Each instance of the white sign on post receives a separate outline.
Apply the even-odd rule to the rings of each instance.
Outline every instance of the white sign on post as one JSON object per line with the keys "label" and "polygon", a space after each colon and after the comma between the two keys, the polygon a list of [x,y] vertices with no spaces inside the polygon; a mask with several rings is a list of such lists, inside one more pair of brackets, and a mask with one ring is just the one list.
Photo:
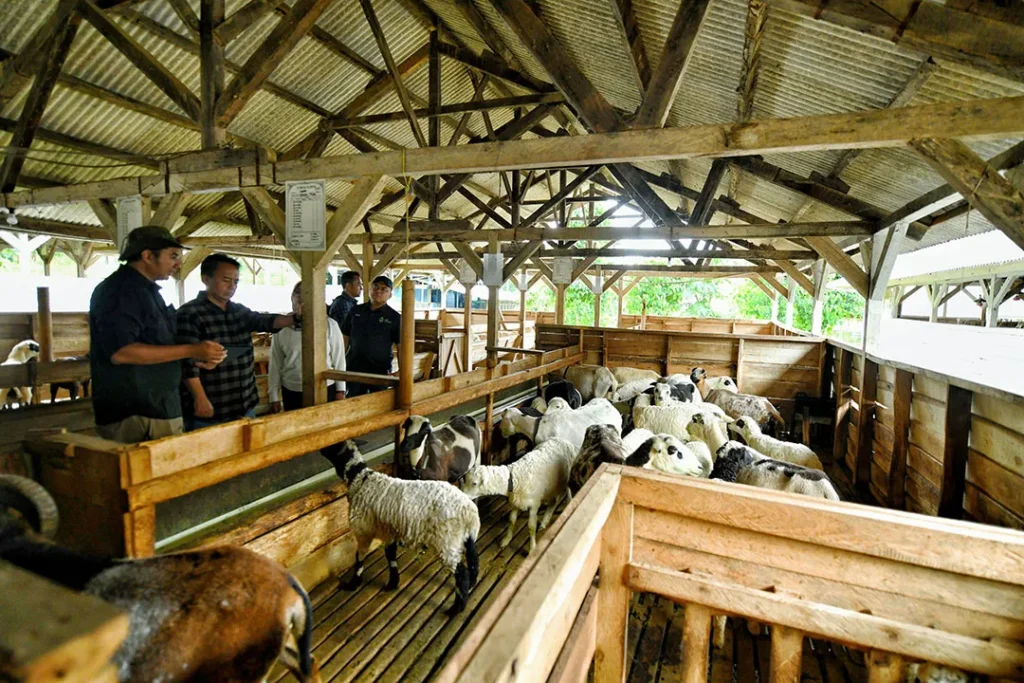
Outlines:
{"label": "white sign on post", "polygon": [[604,281],[602,274],[597,274],[591,282],[591,289],[592,293],[600,295],[603,291],[603,287]]}
{"label": "white sign on post", "polygon": [[295,251],[322,251],[326,249],[326,198],[324,180],[286,182],[285,236],[286,248]]}
{"label": "white sign on post", "polygon": [[119,252],[123,250],[127,236],[133,229],[143,226],[143,198],[139,196],[124,197],[117,200],[116,211],[116,232],[117,248]]}
{"label": "white sign on post", "polygon": [[521,272],[519,275],[518,283],[518,289],[521,291],[529,291],[529,278],[525,272]]}
{"label": "white sign on post", "polygon": [[460,262],[459,275],[459,283],[466,286],[471,286],[475,285],[478,279],[476,273],[472,267],[467,261],[464,260]]}
{"label": "white sign on post", "polygon": [[503,258],[501,254],[496,254],[488,253],[483,255],[483,280],[485,285],[489,287],[500,287],[503,283]]}
{"label": "white sign on post", "polygon": [[566,257],[559,257],[554,259],[552,273],[552,280],[553,284],[571,284],[573,265],[573,259]]}

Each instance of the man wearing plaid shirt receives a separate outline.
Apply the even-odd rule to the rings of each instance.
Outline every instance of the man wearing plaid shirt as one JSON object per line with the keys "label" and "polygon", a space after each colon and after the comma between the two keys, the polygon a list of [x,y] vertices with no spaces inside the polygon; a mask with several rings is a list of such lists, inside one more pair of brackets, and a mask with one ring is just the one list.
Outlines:
{"label": "man wearing plaid shirt", "polygon": [[182,406],[185,418],[185,430],[189,431],[243,417],[253,417],[255,408],[259,401],[253,366],[254,358],[251,336],[253,332],[272,332],[297,322],[294,316],[254,312],[244,306],[231,301],[239,281],[239,262],[223,254],[217,253],[207,257],[200,266],[202,280],[207,289],[194,299],[182,305],[177,314],[177,332],[180,343],[194,343],[205,340],[218,341],[229,353],[228,358],[211,370],[204,370],[189,360],[182,363],[185,389],[182,393]]}

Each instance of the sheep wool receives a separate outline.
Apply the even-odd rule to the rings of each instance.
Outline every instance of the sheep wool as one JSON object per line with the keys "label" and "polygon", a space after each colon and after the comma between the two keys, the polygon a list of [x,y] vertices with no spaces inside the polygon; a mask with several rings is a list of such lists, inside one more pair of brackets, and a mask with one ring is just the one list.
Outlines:
{"label": "sheep wool", "polygon": [[660,375],[654,371],[628,367],[611,368],[611,372],[620,386],[637,381],[644,381],[651,384],[660,379]]}
{"label": "sheep wool", "polygon": [[756,395],[734,393],[720,390],[708,390],[704,397],[705,402],[716,405],[730,416],[737,419],[744,416],[752,417],[763,428],[771,423],[774,418],[780,425],[785,426],[785,421],[768,399]]}
{"label": "sheep wool", "polygon": [[656,380],[642,379],[638,379],[620,384],[612,400],[617,403],[622,402],[631,401],[654,385]]}
{"label": "sheep wool", "polygon": [[684,442],[670,434],[654,434],[646,429],[635,429],[622,439],[625,450],[630,453],[634,452],[647,441],[656,436],[665,442],[666,448],[664,454],[653,454],[644,467],[670,473],[703,478],[707,478],[711,471],[713,464],[709,449],[701,442]]}
{"label": "sheep wool", "polygon": [[763,434],[755,419],[744,416],[739,418],[728,428],[740,434],[749,446],[768,457],[788,462],[812,469],[823,470],[822,464],[814,451],[804,444],[782,441]]}
{"label": "sheep wool", "polygon": [[674,403],[670,405],[657,406],[649,405],[643,396],[638,398],[633,410],[633,419],[635,428],[647,429],[654,433],[668,433],[684,441],[688,440],[687,427],[694,415],[701,414],[714,418],[726,419],[724,412],[716,406],[705,403]]}
{"label": "sheep wool", "polygon": [[622,416],[608,400],[603,398],[590,401],[587,405],[575,410],[565,409],[553,399],[549,403],[547,412],[540,418],[531,418],[526,416],[519,410],[511,408],[502,414],[501,431],[504,438],[509,438],[516,434],[522,434],[538,444],[552,438],[560,438],[568,441],[578,448],[582,446],[587,427],[594,424],[611,424],[621,434],[622,424]]}
{"label": "sheep wool", "polygon": [[749,447],[734,441],[729,441],[719,449],[717,458],[710,478],[764,488],[794,493],[836,501],[841,500],[834,486],[824,472],[765,457]]}

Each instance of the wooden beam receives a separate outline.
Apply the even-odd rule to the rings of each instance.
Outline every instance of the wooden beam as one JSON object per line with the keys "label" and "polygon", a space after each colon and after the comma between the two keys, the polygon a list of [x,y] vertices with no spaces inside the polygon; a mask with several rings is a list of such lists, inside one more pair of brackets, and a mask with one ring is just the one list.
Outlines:
{"label": "wooden beam", "polygon": [[174,193],[163,197],[156,211],[150,220],[149,224],[163,227],[169,230],[173,230],[173,228],[182,214],[190,199],[189,193]]}
{"label": "wooden beam", "polygon": [[931,2],[911,3],[895,16],[881,7],[852,0],[836,0],[823,7],[818,0],[772,0],[779,8],[880,37],[919,52],[1017,80],[1024,78],[1024,25],[994,19]]}
{"label": "wooden beam", "polygon": [[9,141],[0,171],[0,192],[10,192],[14,190],[28,152],[31,146],[48,101],[80,24],[81,17],[73,13],[55,33],[53,42],[44,53],[16,126]]}
{"label": "wooden beam", "polygon": [[19,54],[7,57],[0,65],[0,108],[18,96],[41,70],[41,64],[45,61],[57,35],[66,27],[69,18],[78,4],[78,0],[60,0],[47,20],[35,31]]}
{"label": "wooden beam", "polygon": [[[111,238],[116,240],[117,228],[116,210],[111,201],[99,199],[96,199],[87,201],[94,214],[101,224],[107,231]],[[115,245],[119,248],[121,245]]]}
{"label": "wooden beam", "polygon": [[[200,32],[200,20],[197,16],[187,0],[167,0],[170,6],[186,28],[193,33],[198,35]],[[223,20],[223,15],[220,19]]]}
{"label": "wooden beam", "polygon": [[223,45],[227,45],[242,33],[263,17],[274,10],[274,5],[266,0],[252,0],[234,12],[215,29],[218,42]]}
{"label": "wooden beam", "polygon": [[939,495],[938,516],[956,519],[963,519],[963,505],[969,448],[972,413],[973,392],[950,384],[948,388],[943,443],[942,479]]}
{"label": "wooden beam", "polygon": [[[435,118],[450,114],[479,112],[505,108],[516,108],[539,104],[559,104],[564,102],[564,97],[559,93],[539,93],[526,95],[503,98],[484,99],[462,103],[444,105],[439,108],[436,114],[432,114],[429,108],[414,109],[414,114],[418,117]],[[328,119],[327,124],[335,129],[341,129],[370,124],[406,120],[407,116],[406,112],[388,112],[345,119],[337,118]]]}
{"label": "wooden beam", "polygon": [[[85,140],[80,138],[37,126],[35,130],[34,138],[43,141],[71,149],[114,160],[122,164],[128,163],[135,164],[141,167],[159,170],[162,166],[156,159]],[[0,117],[0,129],[14,134],[18,129],[19,122],[11,119]],[[50,187],[57,183],[49,183]]]}
{"label": "wooden beam", "polygon": [[503,60],[485,55],[478,56],[471,51],[441,42],[440,46],[441,52],[444,56],[457,61],[483,74],[489,75],[525,89],[536,92],[552,92],[551,86],[543,81],[536,80],[524,72],[509,67]]}
{"label": "wooden beam", "polygon": [[[252,175],[254,168],[223,170],[221,182],[227,190],[237,186],[240,171],[246,183],[270,185],[292,180],[319,178],[350,178],[377,173],[398,177],[457,172],[474,173],[517,168],[544,168],[601,163],[727,156],[790,151],[899,146],[916,137],[1006,138],[1024,133],[1024,118],[1019,115],[1024,105],[1024,97],[962,101],[897,109],[752,122],[742,125],[718,124],[640,131],[625,131],[610,135],[566,136],[442,147],[267,164],[258,179]],[[143,176],[9,194],[3,198],[6,205],[12,207],[137,194],[157,195],[166,192],[168,179],[163,176]],[[209,170],[174,174],[174,190],[189,190],[188,184],[203,181],[204,189],[212,189]]]}
{"label": "wooden beam", "polygon": [[1001,230],[1020,247],[1024,249],[1024,192],[1002,176],[962,142],[952,139],[915,139],[910,142],[910,146],[923,156],[930,166],[961,194],[994,225]]}
{"label": "wooden beam", "polygon": [[634,123],[634,128],[660,128],[664,126],[681,83],[681,78],[697,34],[703,21],[709,2],[708,0],[683,0],[674,18],[658,68],[652,79]]}
{"label": "wooden beam", "polygon": [[378,197],[387,180],[383,175],[363,177],[353,184],[345,198],[328,221],[326,225],[326,249],[314,264],[315,269],[325,269],[338,253],[339,249],[357,226],[361,224],[367,210]]}
{"label": "wooden beam", "polygon": [[809,237],[805,240],[816,251],[859,293],[867,300],[869,294],[868,274],[859,266],[832,239],[823,237]]}
{"label": "wooden beam", "polygon": [[[201,0],[200,17],[198,29],[200,40],[200,88],[201,112],[200,121],[203,150],[223,146],[226,136],[225,127],[219,123],[216,110],[217,104],[225,88],[224,59],[224,47],[215,34],[216,29],[223,23],[225,14],[225,0]],[[188,7],[184,0],[176,0]]]}
{"label": "wooden beam", "polygon": [[759,278],[783,297],[788,296],[788,290],[773,276],[763,276]]}
{"label": "wooden beam", "polygon": [[[812,281],[800,271],[791,261],[780,260],[775,262],[800,288],[813,297],[814,289]],[[788,296],[788,291],[783,291],[783,296]]]}
{"label": "wooden beam", "polygon": [[618,20],[619,26],[629,48],[632,58],[631,63],[639,91],[643,95],[647,91],[652,77],[651,66],[633,7],[632,0],[609,0]]}
{"label": "wooden beam", "polygon": [[384,33],[373,8],[371,0],[360,0],[363,12],[370,27],[382,57],[393,80],[402,107],[405,112],[414,136],[420,147],[427,147],[427,141],[419,127],[417,117],[408,93],[404,85],[396,63],[386,40]]}
{"label": "wooden beam", "polygon": [[189,90],[186,85],[119,26],[109,18],[90,0],[81,0],[78,7],[83,17],[133,64],[191,119],[197,122],[200,118],[201,104],[199,98]]}
{"label": "wooden beam", "polygon": [[753,283],[767,295],[770,300],[776,297],[775,291],[759,276],[755,275],[748,276]]}
{"label": "wooden beam", "polygon": [[229,192],[211,205],[203,209],[188,217],[188,218],[181,228],[174,233],[179,240],[190,235],[200,228],[238,203],[240,196],[237,192]]}
{"label": "wooden beam", "polygon": [[470,248],[468,244],[462,243],[454,243],[453,246],[467,263],[471,266],[478,278],[482,278],[483,272],[483,268],[482,261],[478,255]]}
{"label": "wooden beam", "polygon": [[332,0],[297,0],[287,16],[281,19],[264,41],[247,60],[217,100],[216,113],[218,123],[226,128],[285,58],[314,25],[316,21]]}
{"label": "wooden beam", "polygon": [[519,250],[503,267],[503,282],[508,280],[515,272],[520,267],[535,254],[536,254],[543,244],[543,242],[529,242],[522,245]]}

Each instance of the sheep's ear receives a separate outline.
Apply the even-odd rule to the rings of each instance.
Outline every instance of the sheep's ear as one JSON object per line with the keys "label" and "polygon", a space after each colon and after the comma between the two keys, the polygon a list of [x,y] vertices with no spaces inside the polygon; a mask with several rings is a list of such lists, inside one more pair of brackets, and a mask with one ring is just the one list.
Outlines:
{"label": "sheep's ear", "polygon": [[407,433],[410,428],[412,424],[412,418],[406,418],[402,425],[403,433]]}

